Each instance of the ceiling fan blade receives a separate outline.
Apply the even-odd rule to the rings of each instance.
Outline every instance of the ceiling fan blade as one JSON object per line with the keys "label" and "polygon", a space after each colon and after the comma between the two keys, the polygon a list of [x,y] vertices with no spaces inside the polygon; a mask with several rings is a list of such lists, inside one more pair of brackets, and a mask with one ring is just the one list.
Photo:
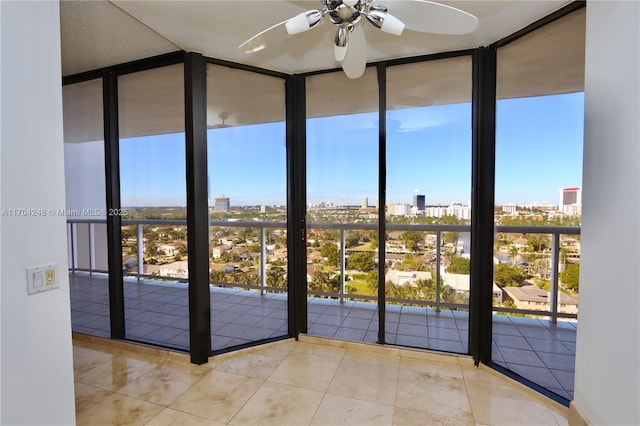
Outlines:
{"label": "ceiling fan blade", "polygon": [[266,29],[247,40],[238,47],[238,50],[244,53],[251,53],[259,51],[267,47],[281,42],[288,38],[289,35],[284,25],[290,20],[285,20]]}
{"label": "ceiling fan blade", "polygon": [[366,42],[363,29],[361,25],[357,24],[350,33],[345,57],[342,66],[343,70],[348,78],[352,79],[356,79],[360,77],[364,74],[366,66]]}
{"label": "ceiling fan blade", "polygon": [[[406,28],[415,31],[439,34],[454,35],[468,34],[476,29],[479,21],[475,16],[456,8],[442,4],[424,0],[381,0],[380,5],[385,5],[391,13],[405,24]],[[372,6],[378,4],[377,0]]]}

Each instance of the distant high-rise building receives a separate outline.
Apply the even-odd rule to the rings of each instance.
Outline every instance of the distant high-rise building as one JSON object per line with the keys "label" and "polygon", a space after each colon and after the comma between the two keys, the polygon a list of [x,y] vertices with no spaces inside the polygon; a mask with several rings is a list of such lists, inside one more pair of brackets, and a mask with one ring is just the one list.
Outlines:
{"label": "distant high-rise building", "polygon": [[361,202],[361,208],[363,209],[367,209],[368,207],[368,197],[362,197]]}
{"label": "distant high-rise building", "polygon": [[389,206],[389,214],[393,216],[408,216],[410,213],[410,206],[407,204],[402,203],[400,204],[393,204]]}
{"label": "distant high-rise building", "polygon": [[216,197],[215,200],[215,211],[221,211],[225,212],[229,211],[230,207],[230,202],[228,197]]}
{"label": "distant high-rise building", "polygon": [[510,204],[502,205],[502,212],[505,213],[510,213],[512,214],[517,212],[517,205],[513,203],[508,203]]}
{"label": "distant high-rise building", "polygon": [[413,207],[415,207],[420,211],[424,210],[425,208],[426,196],[424,195],[414,195],[413,200]]}
{"label": "distant high-rise building", "polygon": [[558,211],[567,214],[580,214],[581,210],[581,192],[580,188],[576,187],[570,188],[561,188],[559,191],[559,198]]}

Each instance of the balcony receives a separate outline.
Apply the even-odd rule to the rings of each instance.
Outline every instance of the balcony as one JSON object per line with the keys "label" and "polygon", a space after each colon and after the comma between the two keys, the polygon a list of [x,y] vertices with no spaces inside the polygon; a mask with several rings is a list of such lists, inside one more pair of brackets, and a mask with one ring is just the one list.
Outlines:
{"label": "balcony", "polygon": [[[496,230],[502,233],[541,233],[553,236],[550,257],[551,290],[549,299],[554,303],[545,311],[494,306],[493,328],[493,361],[567,399],[572,399],[576,328],[576,314],[558,312],[559,293],[558,270],[560,235],[580,233],[578,228],[547,227],[500,227]],[[286,224],[278,222],[215,222],[210,224],[215,227],[250,227],[260,229],[260,265],[258,285],[217,282],[212,282],[210,289],[212,350],[216,351],[257,341],[287,335],[287,297],[284,288],[267,286],[265,235],[267,229],[284,229]],[[189,342],[187,284],[174,279],[145,276],[143,267],[139,266],[124,277],[126,332],[127,339],[156,345],[187,350]],[[468,307],[462,303],[451,303],[441,300],[439,288],[434,300],[414,300],[387,298],[385,332],[385,339],[388,344],[466,354],[468,350]],[[100,221],[72,221],[68,225],[72,251],[70,270],[72,325],[74,331],[109,338],[108,277],[96,267],[96,226],[100,226]],[[378,315],[375,297],[345,291],[346,283],[343,268],[337,292],[308,291],[308,334],[323,337],[374,343],[378,341]],[[443,232],[469,232],[467,225],[405,225],[389,224],[388,229],[400,231],[410,229],[436,233],[435,260],[439,265],[442,257],[440,240]],[[342,243],[348,230],[376,229],[374,224],[328,224],[309,224],[309,229],[339,230]],[[123,225],[136,225],[140,242],[144,226],[158,225],[156,221],[124,221]],[[79,249],[90,267],[84,268],[77,264]],[[435,268],[436,284],[440,284],[440,268]],[[139,259],[137,265],[142,265],[142,249],[138,244]],[[341,249],[340,254],[344,268],[345,250]],[[85,241],[81,249],[78,241]]]}

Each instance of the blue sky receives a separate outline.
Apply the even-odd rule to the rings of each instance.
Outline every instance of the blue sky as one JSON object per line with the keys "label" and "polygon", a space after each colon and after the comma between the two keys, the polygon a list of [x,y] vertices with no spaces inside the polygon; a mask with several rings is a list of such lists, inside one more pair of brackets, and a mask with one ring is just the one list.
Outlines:
{"label": "blue sky", "polygon": [[[583,93],[499,100],[497,116],[496,179],[496,202],[528,204],[532,201],[545,201],[556,205],[559,187],[581,186],[583,125]],[[454,104],[389,111],[387,117],[387,203],[410,202],[415,193],[426,194],[428,204],[469,202],[471,186],[471,104]],[[377,112],[307,120],[307,171],[308,203],[327,202],[358,205],[364,195],[372,206],[377,196],[378,167]],[[286,159],[284,122],[209,130],[208,151],[210,201],[223,194],[229,197],[232,205],[284,204],[286,199]],[[122,140],[120,145],[122,202],[123,206],[185,205],[185,158],[183,133]]]}

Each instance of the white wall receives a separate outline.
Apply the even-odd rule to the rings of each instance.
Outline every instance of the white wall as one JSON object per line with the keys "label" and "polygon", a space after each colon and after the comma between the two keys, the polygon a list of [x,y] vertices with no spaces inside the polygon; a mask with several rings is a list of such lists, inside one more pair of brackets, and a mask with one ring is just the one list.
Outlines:
{"label": "white wall", "polygon": [[[3,215],[0,222],[1,248],[0,269],[1,293],[1,424],[66,425],[75,424],[72,352],[68,277],[66,273],[67,258],[65,220],[63,216],[20,217]],[[19,2],[0,1],[1,35],[1,110],[0,209],[24,208],[65,209],[60,52],[59,5],[55,1]],[[58,263],[60,288],[31,296],[27,295],[25,267]]]}
{"label": "white wall", "polygon": [[587,8],[585,105],[585,127],[581,277],[580,288],[580,313],[577,340],[575,395],[574,405],[591,423],[599,425],[640,425],[640,350],[640,267],[640,174],[640,130],[639,41],[640,1],[589,1]]}

